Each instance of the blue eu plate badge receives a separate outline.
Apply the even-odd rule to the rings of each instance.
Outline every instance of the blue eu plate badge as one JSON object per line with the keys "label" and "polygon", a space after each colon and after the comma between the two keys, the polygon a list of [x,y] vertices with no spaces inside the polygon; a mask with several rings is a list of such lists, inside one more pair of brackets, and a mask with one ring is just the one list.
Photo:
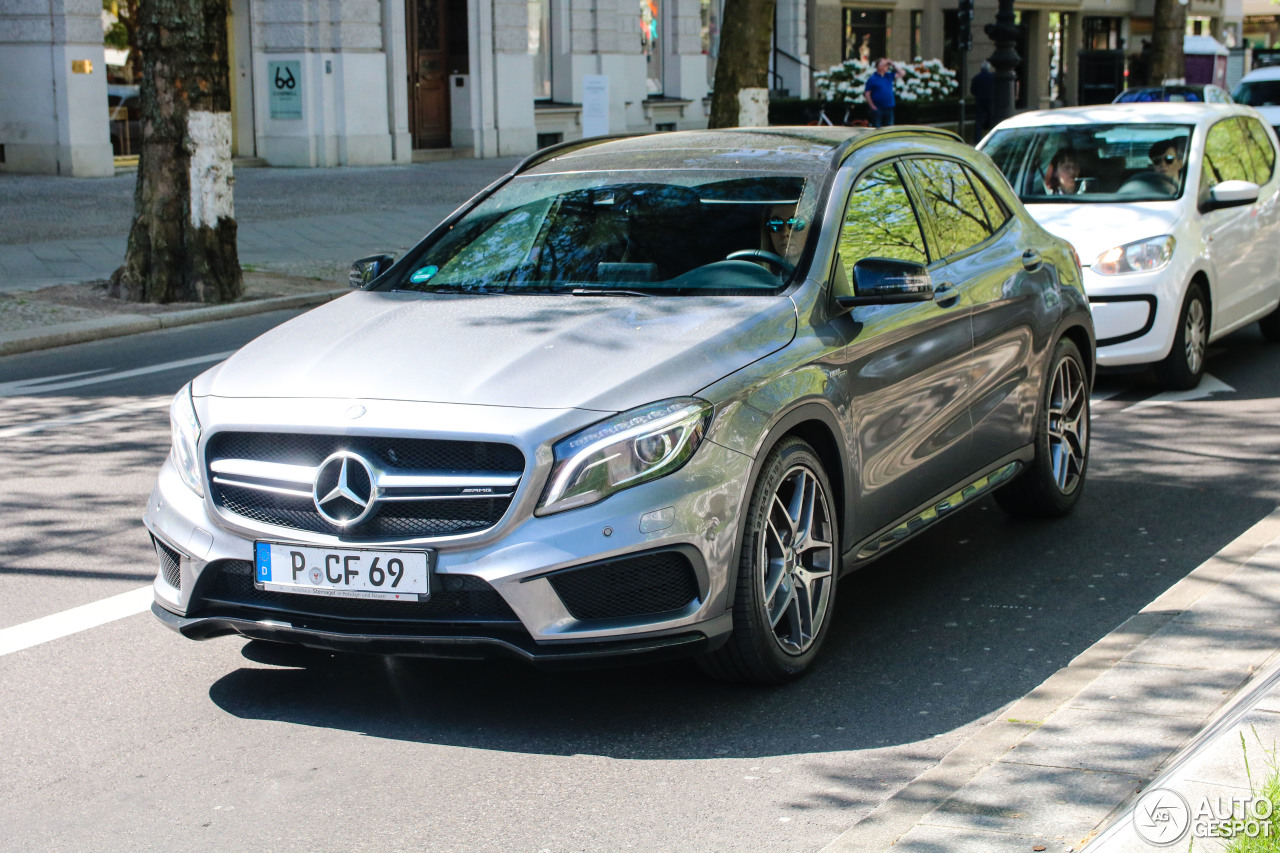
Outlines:
{"label": "blue eu plate badge", "polygon": [[270,582],[271,578],[270,545],[266,543],[258,542],[255,546],[256,567],[257,581],[260,583]]}

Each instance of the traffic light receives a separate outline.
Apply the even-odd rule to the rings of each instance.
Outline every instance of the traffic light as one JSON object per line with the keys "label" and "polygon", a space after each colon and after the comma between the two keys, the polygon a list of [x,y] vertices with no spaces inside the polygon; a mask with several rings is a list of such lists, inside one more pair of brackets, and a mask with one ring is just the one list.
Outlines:
{"label": "traffic light", "polygon": [[956,40],[956,48],[961,51],[969,51],[972,47],[972,27],[974,8],[973,0],[959,0],[957,20],[958,24]]}

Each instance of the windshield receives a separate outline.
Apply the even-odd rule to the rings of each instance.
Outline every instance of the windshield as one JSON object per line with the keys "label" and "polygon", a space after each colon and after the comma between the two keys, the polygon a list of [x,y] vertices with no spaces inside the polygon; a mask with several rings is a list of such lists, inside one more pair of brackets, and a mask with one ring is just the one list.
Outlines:
{"label": "windshield", "polygon": [[447,233],[416,251],[404,265],[395,289],[429,292],[556,292],[684,295],[775,293],[789,280],[814,228],[816,182],[800,176],[717,171],[640,170],[518,176],[451,225]]}
{"label": "windshield", "polygon": [[1233,93],[1233,97],[1236,102],[1255,107],[1272,106],[1280,105],[1280,80],[1257,80],[1259,81],[1241,82]]}
{"label": "windshield", "polygon": [[1203,90],[1189,87],[1175,87],[1171,86],[1160,88],[1140,88],[1126,90],[1116,97],[1113,103],[1182,102],[1201,102],[1205,100]]}
{"label": "windshield", "polygon": [[1144,123],[1042,126],[997,131],[982,148],[1002,171],[1025,203],[1105,203],[1170,200],[1182,196],[1186,173],[1185,157],[1193,127],[1178,125]]}

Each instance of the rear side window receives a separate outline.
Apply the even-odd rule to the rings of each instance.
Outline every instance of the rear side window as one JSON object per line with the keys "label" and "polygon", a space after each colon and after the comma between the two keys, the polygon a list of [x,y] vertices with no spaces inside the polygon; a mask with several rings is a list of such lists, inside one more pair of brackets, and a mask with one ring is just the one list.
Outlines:
{"label": "rear side window", "polygon": [[1245,116],[1242,120],[1245,130],[1245,138],[1249,146],[1255,169],[1256,182],[1260,185],[1267,183],[1273,175],[1276,153],[1262,123],[1255,118]]}
{"label": "rear side window", "polygon": [[914,159],[906,164],[920,191],[925,215],[932,220],[935,257],[944,258],[963,252],[987,239],[992,233],[985,211],[964,168],[959,164],[951,161],[930,159]]}
{"label": "rear side window", "polygon": [[862,258],[877,257],[910,261],[924,265],[929,264],[925,244],[917,217],[899,174],[892,164],[886,164],[861,177],[850,195],[839,239],[839,252],[849,281],[853,280],[853,265]]}
{"label": "rear side window", "polygon": [[981,177],[966,166],[964,170],[969,177],[987,215],[992,231],[998,231],[1008,219],[1010,215],[1008,211]]}

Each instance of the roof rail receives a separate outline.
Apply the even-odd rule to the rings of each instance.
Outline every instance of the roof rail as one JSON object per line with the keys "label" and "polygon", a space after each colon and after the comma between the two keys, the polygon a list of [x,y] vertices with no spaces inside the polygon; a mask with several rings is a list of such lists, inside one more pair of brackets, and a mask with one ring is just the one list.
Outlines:
{"label": "roof rail", "polygon": [[539,150],[528,156],[514,167],[510,174],[515,175],[527,170],[543,162],[570,151],[588,147],[605,142],[638,137],[649,134],[643,133],[622,133],[587,138],[562,142]]}

